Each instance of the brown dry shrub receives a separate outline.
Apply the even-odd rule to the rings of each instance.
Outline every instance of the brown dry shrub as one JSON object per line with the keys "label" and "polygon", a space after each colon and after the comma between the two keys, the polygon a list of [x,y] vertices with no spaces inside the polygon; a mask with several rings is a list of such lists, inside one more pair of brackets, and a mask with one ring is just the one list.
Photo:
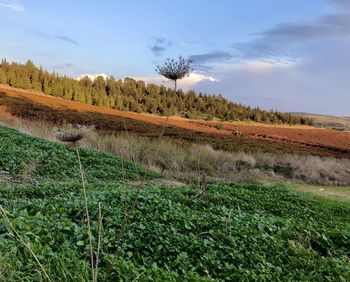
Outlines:
{"label": "brown dry shrub", "polygon": [[45,121],[35,120],[37,121],[19,120],[18,120],[16,125],[15,128],[19,130],[21,132],[30,135],[30,136],[39,137],[48,140],[53,141],[57,140],[52,130],[54,127]]}

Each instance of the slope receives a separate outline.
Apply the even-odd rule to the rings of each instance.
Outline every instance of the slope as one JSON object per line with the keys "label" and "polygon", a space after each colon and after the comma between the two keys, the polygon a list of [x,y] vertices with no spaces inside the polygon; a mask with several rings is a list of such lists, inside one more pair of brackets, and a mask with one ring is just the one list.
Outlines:
{"label": "slope", "polygon": [[[94,245],[97,249],[99,221],[97,205],[101,204],[102,224],[102,234],[98,281],[225,281],[253,281],[346,281],[350,279],[349,249],[350,235],[350,206],[298,195],[279,185],[241,185],[225,183],[198,188],[191,186],[175,189],[162,185],[150,185],[145,189],[132,188],[125,182],[118,171],[122,170],[119,159],[87,150],[81,150],[84,167],[89,179],[87,189]],[[34,183],[15,184],[10,182],[0,183],[0,201],[13,225],[26,242],[30,242],[32,248],[44,265],[52,281],[88,281],[90,274],[88,244],[88,235],[85,224],[83,197],[74,166],[74,150],[65,146],[29,137],[10,129],[0,128],[1,147],[1,169],[6,170],[15,176],[23,172],[22,164],[33,158],[38,160],[38,166],[33,173]],[[0,278],[6,281],[41,281],[43,277],[32,257],[14,235],[8,225],[0,218]],[[155,176],[146,170],[127,164],[128,172],[124,179],[150,179]]]}
{"label": "slope", "polygon": [[[230,151],[261,152],[276,153],[274,152],[305,154],[350,158],[350,133],[304,126],[269,125],[256,123],[238,122],[229,122],[225,123],[184,119],[177,117],[170,117],[164,135],[178,142],[207,144],[211,144],[214,148]],[[0,86],[0,115],[33,120],[43,120],[55,123],[60,123],[64,122],[94,125],[100,130],[118,132],[127,130],[138,135],[153,137],[158,137],[166,119],[159,116],[121,111],[103,107],[88,105],[42,94],[13,88],[6,86]]]}
{"label": "slope", "polygon": [[[57,143],[48,142],[44,140],[24,135],[12,129],[0,127],[0,171],[6,171],[16,178],[30,177],[32,180],[39,181],[47,180],[64,181],[75,179],[79,179],[79,175],[75,150],[76,149]],[[157,174],[137,166],[127,161],[86,149],[80,149],[81,161],[83,166],[86,170],[86,176],[89,181],[112,181],[119,180],[123,178],[132,179],[150,179],[159,176]]]}

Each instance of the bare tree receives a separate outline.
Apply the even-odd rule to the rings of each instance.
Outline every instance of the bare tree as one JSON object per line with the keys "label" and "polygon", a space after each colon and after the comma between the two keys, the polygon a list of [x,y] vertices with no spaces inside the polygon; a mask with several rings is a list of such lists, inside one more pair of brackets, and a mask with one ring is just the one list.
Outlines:
{"label": "bare tree", "polygon": [[[169,79],[174,81],[175,85],[174,90],[176,95],[177,87],[177,80],[189,75],[189,74],[192,70],[190,66],[191,61],[187,60],[180,56],[178,60],[172,59],[167,58],[165,62],[161,65],[157,65],[155,70],[159,74]],[[154,153],[157,155],[158,150],[162,137],[164,134],[170,115],[169,109],[167,115],[167,116],[161,132],[159,136],[158,146],[156,148]]]}
{"label": "bare tree", "polygon": [[187,60],[180,56],[178,60],[168,58],[162,65],[158,65],[155,70],[159,74],[167,78],[168,79],[173,80],[175,84],[175,88],[174,89],[176,94],[177,88],[177,80],[189,75],[192,69],[191,69],[190,65],[191,61]]}

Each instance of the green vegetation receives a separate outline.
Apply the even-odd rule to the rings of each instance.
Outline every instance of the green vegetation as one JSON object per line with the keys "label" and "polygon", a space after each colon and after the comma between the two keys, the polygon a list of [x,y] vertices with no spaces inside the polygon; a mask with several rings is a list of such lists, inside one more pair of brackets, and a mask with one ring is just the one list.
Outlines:
{"label": "green vegetation", "polygon": [[[286,113],[282,113],[275,111],[265,111],[258,108],[251,108],[227,100],[221,95],[206,95],[202,93],[198,94],[191,90],[185,93],[181,90],[177,91],[163,86],[158,86],[151,83],[146,85],[144,81],[137,81],[131,78],[126,78],[117,80],[111,76],[105,81],[101,76],[92,81],[87,76],[79,81],[65,76],[60,76],[55,73],[49,73],[41,68],[37,68],[30,60],[25,64],[13,63],[11,64],[3,59],[0,65],[0,83],[6,83],[11,86],[43,92],[45,94],[85,103],[90,104],[137,112],[145,112],[164,115],[175,114],[179,114],[184,117],[195,117],[200,116],[210,118],[214,117],[224,120],[250,120],[258,122],[271,123],[302,124],[312,124],[312,119],[305,117],[300,117]],[[176,75],[178,80],[181,76],[181,73]]]}
{"label": "green vegetation", "polygon": [[[175,189],[159,185],[151,185],[146,189],[138,189],[119,179],[137,179],[145,183],[156,175],[127,162],[121,167],[122,160],[88,150],[81,150],[82,160],[88,179],[88,200],[95,245],[98,226],[98,203],[102,205],[103,227],[98,281],[330,281],[348,281],[350,277],[350,206],[299,195],[280,185],[249,185],[224,183],[202,187],[191,186]],[[11,182],[0,184],[0,203],[6,210],[13,225],[43,263],[52,281],[86,281],[90,278],[89,261],[89,243],[87,231],[84,227],[85,218],[83,197],[74,158],[74,150],[65,146],[25,136],[9,129],[0,128],[0,170],[8,170],[14,177],[23,174],[25,168],[24,164],[33,159],[38,160],[33,175],[37,183],[16,184]],[[44,278],[31,255],[13,234],[8,225],[0,218],[0,279],[6,281],[39,281]]]}
{"label": "green vegetation", "polygon": [[[275,280],[344,281],[350,278],[348,255],[350,238],[349,207],[333,206],[295,195],[279,186],[230,185],[226,184],[210,186],[200,198],[195,188],[171,189],[164,187],[151,187],[142,191],[130,189],[117,185],[89,185],[90,210],[95,210],[98,202],[102,203],[104,229],[100,270],[100,281],[132,280],[138,277],[139,281],[170,280],[223,280],[268,281]],[[51,278],[55,280],[65,277],[67,281],[79,281],[88,277],[88,238],[81,226],[83,219],[83,200],[77,184],[5,186],[1,189],[2,204],[9,210],[15,226],[31,243],[34,250],[45,263]],[[37,268],[31,257],[3,225],[1,245],[2,256],[12,252],[11,257],[6,259],[0,267],[5,267],[8,262],[11,270],[7,275],[17,281],[26,277],[37,281],[40,275],[31,270]],[[98,218],[94,211],[90,217]],[[130,219],[125,223],[126,213]],[[130,209],[135,201],[135,209]],[[93,227],[98,223],[93,219]]]}

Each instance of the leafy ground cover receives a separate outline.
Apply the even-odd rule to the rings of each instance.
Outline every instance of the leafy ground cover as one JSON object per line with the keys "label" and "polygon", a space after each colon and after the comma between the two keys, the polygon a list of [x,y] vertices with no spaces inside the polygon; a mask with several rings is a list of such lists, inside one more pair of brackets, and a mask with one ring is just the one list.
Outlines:
{"label": "leafy ground cover", "polygon": [[[348,281],[350,277],[350,206],[300,195],[280,185],[257,185],[222,183],[200,188],[189,186],[175,189],[162,185],[150,185],[142,189],[133,188],[124,180],[137,178],[146,182],[157,175],[129,163],[127,174],[123,174],[121,165],[116,169],[121,160],[91,151],[82,150],[82,158],[88,178],[87,192],[95,247],[97,243],[98,203],[102,206],[103,227],[98,281],[328,281]],[[0,128],[1,143],[0,150],[1,161],[0,169],[8,171],[15,176],[23,173],[21,164],[35,157],[39,162],[33,173],[36,183],[15,184],[11,183],[0,184],[0,203],[6,210],[13,225],[41,260],[52,281],[89,281],[89,240],[85,224],[84,201],[75,166],[73,149],[60,145],[22,135],[13,130]],[[8,225],[0,218],[0,278],[5,281],[40,281],[44,279],[33,258],[12,232]]]}
{"label": "leafy ground cover", "polygon": [[[101,281],[133,280],[146,281],[162,280],[243,281],[299,280],[308,281],[348,281],[350,272],[349,258],[350,242],[350,207],[330,204],[296,195],[280,186],[235,185],[229,184],[212,185],[200,195],[194,187],[176,189],[160,186],[139,190],[112,183],[89,185],[89,202],[95,235],[97,226],[97,204],[102,202],[103,224],[103,238],[99,277]],[[89,278],[88,236],[84,226],[83,202],[79,183],[61,183],[54,185],[50,184],[30,185],[6,185],[1,188],[1,203],[9,212],[12,222],[44,263],[52,280],[83,281]],[[5,280],[40,280],[41,276],[31,256],[2,222],[0,231],[1,269],[7,269],[3,274]]]}
{"label": "leafy ground cover", "polygon": [[[78,178],[78,167],[75,149],[62,144],[49,142],[22,134],[12,129],[0,127],[0,169],[18,177],[28,174],[32,178],[40,181],[49,179],[54,180],[62,180],[74,178]],[[95,180],[108,181],[122,179],[137,179],[140,177],[147,179],[160,176],[155,173],[144,169],[124,160],[94,151],[85,149],[80,149],[81,161],[86,172],[85,174],[88,180],[97,181]]]}

